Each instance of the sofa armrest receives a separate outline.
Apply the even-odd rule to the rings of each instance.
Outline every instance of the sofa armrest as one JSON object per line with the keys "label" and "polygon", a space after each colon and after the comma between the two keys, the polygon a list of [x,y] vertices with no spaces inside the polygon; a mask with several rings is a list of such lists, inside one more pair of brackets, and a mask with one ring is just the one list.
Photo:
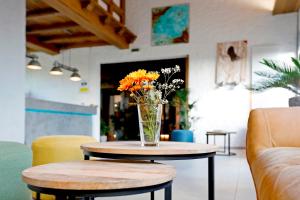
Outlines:
{"label": "sofa armrest", "polygon": [[272,139],[266,115],[263,109],[255,109],[250,112],[250,114],[248,122],[248,126],[246,144],[246,149],[247,159],[250,166],[251,167],[252,162],[255,160],[261,150],[272,147]]}

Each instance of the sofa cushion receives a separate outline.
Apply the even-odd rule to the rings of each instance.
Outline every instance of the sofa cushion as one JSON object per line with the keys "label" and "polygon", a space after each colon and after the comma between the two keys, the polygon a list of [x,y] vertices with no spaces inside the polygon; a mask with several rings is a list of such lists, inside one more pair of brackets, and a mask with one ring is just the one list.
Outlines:
{"label": "sofa cushion", "polygon": [[251,165],[252,172],[254,176],[258,197],[259,200],[300,200],[300,148],[294,147],[277,147],[263,150],[259,152],[257,158]]}

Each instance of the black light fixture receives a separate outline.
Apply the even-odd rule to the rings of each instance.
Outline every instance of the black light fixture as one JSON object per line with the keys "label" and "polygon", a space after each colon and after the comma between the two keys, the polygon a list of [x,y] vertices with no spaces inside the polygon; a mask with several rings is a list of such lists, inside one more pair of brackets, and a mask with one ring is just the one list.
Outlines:
{"label": "black light fixture", "polygon": [[78,81],[81,81],[81,78],[77,71],[75,71],[71,74],[70,79],[72,81],[76,81],[74,82]]}
{"label": "black light fixture", "polygon": [[53,68],[51,69],[49,73],[52,75],[59,76],[59,75],[63,75],[63,72],[60,66],[59,67],[59,63],[56,61],[55,60]]}
{"label": "black light fixture", "polygon": [[41,65],[38,60],[38,56],[29,54],[26,54],[26,58],[27,57],[31,59],[28,63],[27,66],[28,69],[36,70],[40,70],[42,69]]}
{"label": "black light fixture", "polygon": [[78,72],[80,71],[76,68],[70,67],[60,63],[57,61],[54,62],[54,67],[51,69],[50,74],[53,75],[62,75],[63,73],[62,69],[69,71],[73,72],[72,73],[70,77],[70,80],[73,81],[80,81],[81,79],[81,78]]}

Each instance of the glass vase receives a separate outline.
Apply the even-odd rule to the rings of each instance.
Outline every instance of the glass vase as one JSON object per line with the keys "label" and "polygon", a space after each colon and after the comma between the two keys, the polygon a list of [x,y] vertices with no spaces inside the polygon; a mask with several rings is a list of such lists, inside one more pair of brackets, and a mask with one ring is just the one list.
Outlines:
{"label": "glass vase", "polygon": [[138,110],[139,126],[140,137],[142,146],[158,146],[159,144],[160,136],[161,124],[162,108],[162,104],[138,104],[137,106]]}

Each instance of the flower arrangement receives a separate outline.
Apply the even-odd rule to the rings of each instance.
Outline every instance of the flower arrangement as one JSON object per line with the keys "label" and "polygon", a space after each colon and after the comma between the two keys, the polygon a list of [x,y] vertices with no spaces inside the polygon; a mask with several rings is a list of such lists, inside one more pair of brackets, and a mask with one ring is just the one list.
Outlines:
{"label": "flower arrangement", "polygon": [[185,82],[181,79],[175,79],[171,80],[172,76],[180,71],[180,67],[177,65],[173,68],[165,68],[160,70],[164,78],[164,83],[157,82],[157,80],[160,76],[160,73],[158,72],[147,71],[143,69],[140,69],[129,74],[123,79],[120,81],[120,85],[117,89],[122,92],[126,91],[130,92],[130,96],[135,99],[136,103],[141,104],[143,103],[148,104],[164,104],[168,103],[167,97],[170,93],[175,92],[176,88],[177,89],[181,87],[179,86]]}
{"label": "flower arrangement", "polygon": [[[167,68],[161,69],[161,74],[159,72],[147,71],[143,69],[140,69],[129,74],[123,79],[120,81],[120,85],[118,88],[119,91],[124,92],[129,92],[131,97],[135,100],[138,106],[139,125],[141,141],[143,146],[157,146],[159,141],[161,123],[162,105],[168,103],[167,96],[172,93],[176,91],[184,81],[180,79],[172,79],[173,75],[180,72],[180,68],[177,64],[174,68]],[[164,82],[159,84],[158,78],[162,75]]]}

